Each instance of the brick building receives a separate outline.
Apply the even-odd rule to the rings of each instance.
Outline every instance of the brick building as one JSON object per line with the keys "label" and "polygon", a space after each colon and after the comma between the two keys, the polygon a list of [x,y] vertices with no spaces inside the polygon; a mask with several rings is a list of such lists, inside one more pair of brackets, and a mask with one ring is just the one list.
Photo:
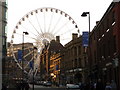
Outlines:
{"label": "brick building", "polygon": [[[51,63],[52,57],[51,59],[52,56],[57,54],[61,52],[62,51],[64,47],[63,46],[60,42],[60,38],[59,40],[60,37],[58,36],[57,35],[56,40],[53,40],[49,42],[51,43],[47,43],[43,49],[41,54],[40,55],[40,67],[41,77],[46,80],[49,80],[50,78],[51,70],[52,66],[51,68]],[[57,59],[56,57],[55,61]]]}
{"label": "brick building", "polygon": [[91,75],[91,79],[96,79],[100,78],[105,82],[113,80],[117,83],[118,88],[120,88],[120,61],[119,63],[120,57],[120,10],[120,2],[112,2],[103,16],[100,21],[96,23],[96,25],[90,35],[90,54],[89,58]]}
{"label": "brick building", "polygon": [[50,71],[51,79],[57,83],[60,83],[60,66],[61,68],[60,64],[62,59],[62,53],[61,52],[63,51],[58,51],[60,52],[52,53],[52,55],[50,57]]}

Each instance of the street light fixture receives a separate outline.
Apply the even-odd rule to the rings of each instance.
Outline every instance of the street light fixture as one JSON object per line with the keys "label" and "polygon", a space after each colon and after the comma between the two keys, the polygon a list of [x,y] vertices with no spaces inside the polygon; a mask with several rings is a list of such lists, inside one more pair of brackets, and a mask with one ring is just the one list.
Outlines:
{"label": "street light fixture", "polygon": [[83,12],[81,16],[83,17],[87,17],[85,16],[89,15],[88,19],[89,21],[89,35],[90,33],[90,12]]}
{"label": "street light fixture", "polygon": [[24,90],[24,86],[23,88],[24,84],[24,79],[23,81],[24,77],[24,35],[28,35],[30,33],[26,32],[23,32],[23,33],[22,37],[23,35],[22,40],[23,38],[22,47],[22,81],[23,87],[22,85],[22,90]]}

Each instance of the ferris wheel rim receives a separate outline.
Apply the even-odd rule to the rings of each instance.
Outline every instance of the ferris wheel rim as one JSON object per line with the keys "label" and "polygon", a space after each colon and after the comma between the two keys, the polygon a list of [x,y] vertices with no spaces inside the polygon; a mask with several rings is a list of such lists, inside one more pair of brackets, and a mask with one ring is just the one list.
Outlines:
{"label": "ferris wheel rim", "polygon": [[[37,13],[38,11],[39,10],[45,10],[46,13],[48,9],[53,10],[57,13],[60,12],[59,14],[63,15],[64,13],[65,17],[69,17],[67,18],[73,22],[71,23],[75,25],[75,29],[76,27],[79,31],[79,29],[76,23],[71,16],[66,13],[63,11],[62,10],[50,7],[42,7],[44,8],[39,8],[31,11],[25,14],[17,23],[14,29],[12,35],[11,40],[10,44],[11,43],[13,49],[13,43],[14,35],[16,32],[16,31],[19,27],[18,26],[22,24],[23,20],[24,22],[27,17],[28,19],[30,14],[31,16],[33,13]],[[16,57],[15,60],[16,61],[17,61]],[[53,12],[52,10],[51,12]],[[44,11],[42,11],[42,12],[43,12]],[[44,34],[44,33],[43,32],[43,34]],[[15,55],[14,56],[15,58]],[[17,63],[18,65],[18,62]]]}

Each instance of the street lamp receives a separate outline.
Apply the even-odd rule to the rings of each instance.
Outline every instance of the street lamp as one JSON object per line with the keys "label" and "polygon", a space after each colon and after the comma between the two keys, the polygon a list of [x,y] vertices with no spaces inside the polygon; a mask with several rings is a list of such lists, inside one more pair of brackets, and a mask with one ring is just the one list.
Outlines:
{"label": "street lamp", "polygon": [[22,90],[24,90],[24,86],[23,88],[24,84],[24,79],[23,81],[24,77],[24,35],[28,35],[30,33],[26,32],[23,32],[23,33],[22,37],[23,35],[22,40],[23,38],[22,47],[22,81],[23,87],[22,85]]}
{"label": "street lamp", "polygon": [[[88,35],[89,33],[88,40],[88,52],[90,55],[90,12],[83,12],[81,16],[84,17],[86,17],[88,14],[88,20],[89,26],[89,30]],[[88,68],[89,68],[89,67],[88,66]]]}
{"label": "street lamp", "polygon": [[37,50],[37,47],[33,47],[33,90],[34,90],[34,50]]}
{"label": "street lamp", "polygon": [[89,36],[90,34],[90,12],[83,12],[81,16],[83,17],[87,17],[85,16],[89,15],[88,19],[89,21]]}

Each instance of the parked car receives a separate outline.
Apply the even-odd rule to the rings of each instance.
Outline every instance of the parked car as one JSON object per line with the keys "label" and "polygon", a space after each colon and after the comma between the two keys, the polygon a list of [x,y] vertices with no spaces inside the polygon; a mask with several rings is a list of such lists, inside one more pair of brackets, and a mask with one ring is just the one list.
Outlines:
{"label": "parked car", "polygon": [[49,81],[44,81],[44,84],[42,85],[47,86],[52,86],[52,83]]}
{"label": "parked car", "polygon": [[66,84],[66,88],[69,89],[69,88],[72,89],[74,88],[75,89],[81,88],[78,86],[80,85],[74,84]]}

